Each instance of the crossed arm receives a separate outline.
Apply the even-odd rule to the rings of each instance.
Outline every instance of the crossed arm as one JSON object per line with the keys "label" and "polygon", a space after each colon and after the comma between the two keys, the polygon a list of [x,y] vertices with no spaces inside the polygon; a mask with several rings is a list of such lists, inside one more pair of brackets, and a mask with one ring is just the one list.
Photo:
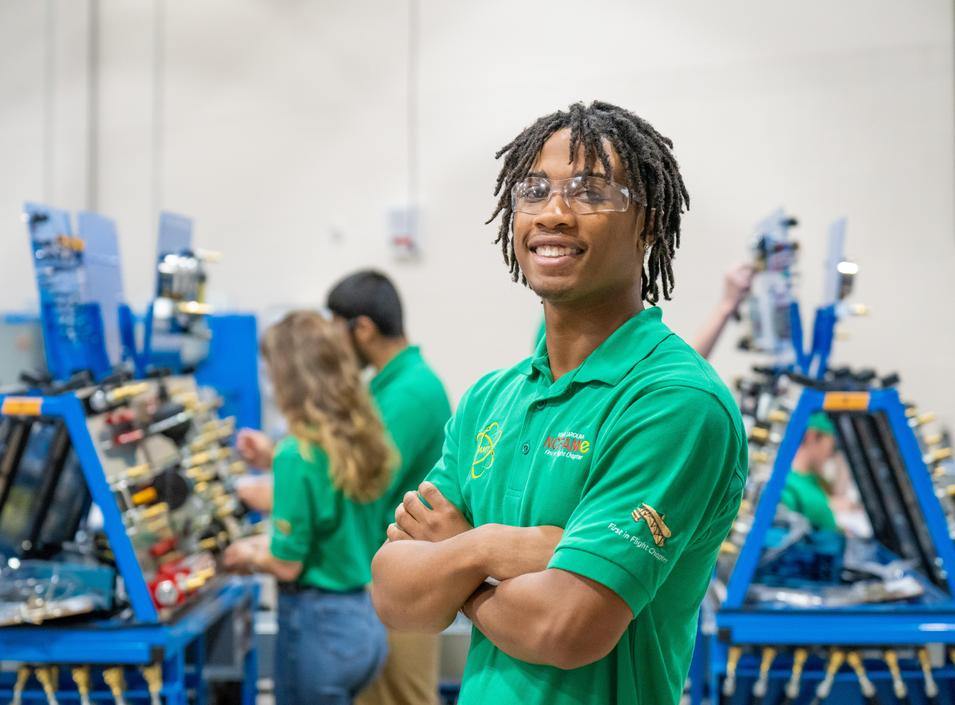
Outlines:
{"label": "crossed arm", "polygon": [[[373,602],[384,623],[395,630],[437,632],[448,626],[461,609],[487,638],[508,654],[523,661],[568,669],[582,667],[607,655],[618,642],[634,615],[623,599],[603,585],[571,572],[546,568],[563,533],[559,527],[516,527],[492,524],[472,528],[453,504],[447,501],[433,484],[425,482],[418,489],[430,508],[413,492],[407,493],[396,511],[396,522],[389,527],[388,538],[373,560]],[[488,576],[501,581],[496,587],[484,581]]]}

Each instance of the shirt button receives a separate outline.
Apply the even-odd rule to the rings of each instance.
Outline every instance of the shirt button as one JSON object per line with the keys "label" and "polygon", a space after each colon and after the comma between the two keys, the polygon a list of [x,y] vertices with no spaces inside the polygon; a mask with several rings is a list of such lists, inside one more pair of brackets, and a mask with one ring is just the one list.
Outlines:
{"label": "shirt button", "polygon": [[541,410],[545,408],[547,406],[547,402],[543,400],[541,400],[536,402],[535,407],[537,410]]}
{"label": "shirt button", "polygon": [[530,447],[528,443],[524,443],[521,449],[522,454],[526,455],[529,453]]}

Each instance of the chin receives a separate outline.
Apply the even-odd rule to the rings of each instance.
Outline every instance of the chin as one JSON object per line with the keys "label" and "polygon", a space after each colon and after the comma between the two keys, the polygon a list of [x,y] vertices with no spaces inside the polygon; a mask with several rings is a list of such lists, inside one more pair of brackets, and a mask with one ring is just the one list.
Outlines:
{"label": "chin", "polygon": [[553,302],[567,301],[575,298],[576,290],[572,282],[554,277],[537,277],[533,279],[528,276],[528,286],[541,298]]}

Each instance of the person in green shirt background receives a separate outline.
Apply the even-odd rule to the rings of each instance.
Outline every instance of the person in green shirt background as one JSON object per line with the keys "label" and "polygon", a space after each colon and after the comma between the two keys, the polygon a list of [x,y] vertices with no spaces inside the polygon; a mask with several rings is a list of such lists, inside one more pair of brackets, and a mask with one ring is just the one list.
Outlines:
{"label": "person in green shirt background", "polygon": [[810,418],[802,442],[793,460],[792,468],[787,477],[780,501],[788,508],[805,516],[814,530],[824,530],[835,531],[839,530],[822,476],[824,465],[834,456],[836,448],[834,426],[826,413],[817,411]]}
{"label": "person in green shirt background", "polygon": [[[383,273],[364,269],[347,276],[333,286],[327,297],[327,306],[334,316],[348,325],[354,349],[362,364],[377,371],[368,385],[388,433],[400,456],[400,461],[390,485],[379,502],[380,514],[379,545],[386,540],[386,527],[394,520],[394,509],[406,491],[415,489],[440,458],[445,427],[451,415],[450,403],[442,382],[424,359],[419,347],[410,345],[405,334],[402,306],[396,287]],[[439,645],[437,635],[425,633],[402,633],[388,630],[389,655],[381,674],[356,700],[357,705],[437,705]]]}
{"label": "person in green shirt background", "polygon": [[[409,344],[405,331],[402,301],[394,284],[384,273],[372,270],[361,270],[345,276],[330,289],[325,305],[333,316],[347,328],[352,350],[362,368],[372,368],[376,373],[369,383],[369,390],[380,413],[387,433],[400,458],[390,485],[378,502],[379,518],[378,545],[385,541],[387,525],[394,520],[394,509],[406,491],[415,489],[440,459],[445,427],[452,413],[444,385],[423,357],[420,348]],[[437,703],[439,643],[434,634],[388,632],[389,654],[382,673],[357,698],[358,705],[432,705]],[[241,429],[237,445],[244,458],[255,467],[266,467],[272,461],[273,443],[261,430]],[[240,486],[240,497],[258,511],[269,511],[272,503],[271,477],[260,476]]]}
{"label": "person in green shirt background", "polygon": [[669,141],[637,115],[607,103],[596,102],[543,116],[502,149],[496,214],[504,213],[497,238],[514,281],[523,280],[545,305],[546,337],[532,357],[511,368],[486,375],[467,391],[447,429],[442,459],[417,492],[406,493],[373,564],[373,600],[384,622],[394,629],[441,631],[461,609],[474,625],[459,703],[538,705],[674,705],[679,701],[695,641],[698,614],[720,547],[738,510],[747,471],[747,446],[737,404],[710,366],[663,323],[656,301],[670,297],[682,209],[689,200]]}
{"label": "person in green shirt background", "polygon": [[374,612],[366,588],[370,580],[370,561],[380,541],[380,499],[389,485],[395,459],[379,417],[362,379],[343,327],[315,312],[292,312],[265,332],[260,348],[274,388],[277,407],[287,421],[290,435],[278,443],[272,457],[274,484],[269,535],[244,538],[227,547],[223,565],[232,571],[272,573],[279,581],[278,622],[274,681],[276,705],[349,705],[357,692],[371,681],[384,662],[387,651],[385,629]]}

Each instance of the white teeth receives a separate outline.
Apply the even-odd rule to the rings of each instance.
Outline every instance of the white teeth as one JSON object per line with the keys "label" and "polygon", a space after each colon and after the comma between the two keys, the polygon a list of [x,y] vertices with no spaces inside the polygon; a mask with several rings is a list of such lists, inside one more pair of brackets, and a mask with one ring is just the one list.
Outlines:
{"label": "white teeth", "polygon": [[576,254],[580,251],[574,248],[558,246],[544,245],[535,248],[536,254],[543,257],[554,258]]}

